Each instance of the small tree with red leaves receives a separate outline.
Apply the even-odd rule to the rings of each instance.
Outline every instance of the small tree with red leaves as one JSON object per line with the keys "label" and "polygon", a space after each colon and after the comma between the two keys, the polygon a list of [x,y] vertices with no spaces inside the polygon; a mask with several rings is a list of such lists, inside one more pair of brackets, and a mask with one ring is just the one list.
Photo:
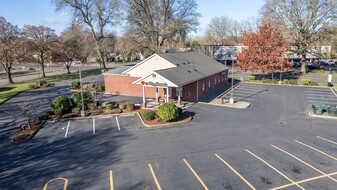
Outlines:
{"label": "small tree with red leaves", "polygon": [[288,61],[287,57],[286,52],[288,48],[288,43],[286,39],[281,35],[281,30],[277,28],[273,28],[270,23],[261,25],[256,33],[244,33],[242,41],[245,47],[242,52],[238,54],[238,66],[241,70],[254,72],[259,71],[263,73],[273,73],[277,71],[287,71],[292,65],[292,63]]}

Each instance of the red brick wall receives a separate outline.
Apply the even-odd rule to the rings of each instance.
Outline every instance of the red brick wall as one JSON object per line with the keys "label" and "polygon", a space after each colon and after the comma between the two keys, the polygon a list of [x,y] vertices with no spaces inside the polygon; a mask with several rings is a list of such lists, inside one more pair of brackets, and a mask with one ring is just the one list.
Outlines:
{"label": "red brick wall", "polygon": [[[133,84],[133,82],[134,82],[140,78],[138,77],[121,76],[117,75],[113,75],[109,76],[105,76],[104,78],[105,88],[105,92],[110,93],[114,93],[124,95],[137,96],[142,97],[142,85]],[[150,97],[155,98],[155,88],[153,87],[146,87],[146,97]],[[163,96],[164,92],[164,89],[160,88],[159,89],[159,96]]]}
{"label": "red brick wall", "polygon": [[[196,101],[208,95],[214,91],[222,87],[227,81],[227,70],[225,75],[221,75],[218,73],[200,80],[198,82],[198,99],[197,96],[197,82],[193,82],[189,84],[183,86],[182,91],[182,100],[189,101]],[[140,85],[131,84],[135,81],[139,79],[139,77],[134,77],[114,75],[112,76],[105,76],[104,80],[105,84],[105,91],[108,93],[117,93],[123,95],[137,96],[142,97],[142,86]],[[155,98],[155,87],[146,87],[146,97]],[[172,87],[172,98],[177,99],[176,93],[176,89]],[[163,97],[164,93],[164,89],[159,88],[159,97]],[[205,84],[205,90],[202,89],[203,83]],[[211,84],[209,89],[208,82],[209,80]],[[216,85],[215,82],[215,77],[216,79]],[[220,82],[218,81],[220,77]]]}
{"label": "red brick wall", "polygon": [[[225,72],[227,73],[225,75],[220,75],[221,72],[205,78],[198,81],[199,82],[194,82],[183,86],[183,95],[182,100],[189,101],[195,101],[199,100],[204,97],[208,95],[218,89],[222,87],[223,87],[223,85],[227,83],[227,74],[228,74],[226,70]],[[198,99],[197,96],[197,83],[198,85]],[[205,85],[205,89],[203,92],[203,83]],[[209,86],[209,80],[210,82],[210,89]],[[219,79],[220,77],[220,81],[219,83]],[[216,82],[215,84],[215,80],[216,78]]]}

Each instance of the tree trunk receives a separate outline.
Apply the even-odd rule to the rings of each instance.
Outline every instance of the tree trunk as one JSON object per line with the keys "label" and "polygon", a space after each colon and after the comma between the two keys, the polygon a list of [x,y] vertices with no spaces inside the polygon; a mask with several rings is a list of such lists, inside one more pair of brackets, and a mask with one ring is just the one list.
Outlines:
{"label": "tree trunk", "polygon": [[67,65],[66,67],[67,69],[67,74],[70,74],[70,66]]}
{"label": "tree trunk", "polygon": [[46,77],[44,67],[44,63],[42,61],[41,65],[42,75],[42,77]]}
{"label": "tree trunk", "polygon": [[13,84],[14,83],[12,79],[12,75],[9,67],[8,70],[6,70],[8,80],[9,84]]}
{"label": "tree trunk", "polygon": [[301,73],[304,74],[306,73],[306,67],[305,60],[306,56],[302,54],[301,58],[302,56],[301,61]]}

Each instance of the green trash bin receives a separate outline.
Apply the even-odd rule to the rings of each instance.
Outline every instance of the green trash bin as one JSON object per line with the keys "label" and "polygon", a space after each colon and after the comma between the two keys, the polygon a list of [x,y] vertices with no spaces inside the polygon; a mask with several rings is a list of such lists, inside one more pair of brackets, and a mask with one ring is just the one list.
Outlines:
{"label": "green trash bin", "polygon": [[337,107],[335,106],[328,106],[327,109],[329,117],[330,116],[337,117]]}
{"label": "green trash bin", "polygon": [[319,103],[316,103],[312,105],[313,111],[315,115],[322,115],[326,108],[327,107],[323,104]]}

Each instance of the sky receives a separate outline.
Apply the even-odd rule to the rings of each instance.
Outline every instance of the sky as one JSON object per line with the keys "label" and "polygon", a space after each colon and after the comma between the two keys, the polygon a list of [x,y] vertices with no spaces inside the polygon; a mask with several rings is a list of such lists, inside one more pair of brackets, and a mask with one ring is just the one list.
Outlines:
{"label": "sky", "polygon": [[[71,15],[66,12],[56,12],[52,0],[0,0],[0,16],[2,16],[8,21],[15,25],[22,27],[25,25],[42,25],[47,26],[55,30],[58,35],[71,23]],[[203,34],[206,27],[208,25],[212,18],[216,17],[225,16],[235,19],[239,21],[259,16],[260,8],[264,5],[264,0],[197,0],[198,6],[198,12],[202,15],[199,19],[200,24],[197,31],[196,36]]]}

